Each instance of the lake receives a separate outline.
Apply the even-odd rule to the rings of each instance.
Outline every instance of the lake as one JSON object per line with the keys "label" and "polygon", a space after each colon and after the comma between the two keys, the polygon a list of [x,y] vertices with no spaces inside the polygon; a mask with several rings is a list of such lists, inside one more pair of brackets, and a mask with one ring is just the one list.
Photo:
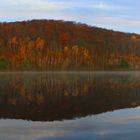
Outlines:
{"label": "lake", "polygon": [[124,140],[139,139],[140,135],[140,73],[138,72],[63,72],[44,72],[40,73],[34,72],[24,72],[12,73],[0,73],[0,140],[86,140]]}

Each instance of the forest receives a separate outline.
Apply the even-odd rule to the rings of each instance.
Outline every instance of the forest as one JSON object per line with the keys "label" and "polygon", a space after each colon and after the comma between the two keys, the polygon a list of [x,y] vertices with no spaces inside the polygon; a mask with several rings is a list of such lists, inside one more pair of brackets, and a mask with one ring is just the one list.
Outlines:
{"label": "forest", "polygon": [[0,70],[6,71],[7,70],[56,70],[140,70],[140,35],[133,33],[125,33],[96,27],[80,23],[70,21],[56,20],[33,20],[29,21],[5,22],[0,22]]}

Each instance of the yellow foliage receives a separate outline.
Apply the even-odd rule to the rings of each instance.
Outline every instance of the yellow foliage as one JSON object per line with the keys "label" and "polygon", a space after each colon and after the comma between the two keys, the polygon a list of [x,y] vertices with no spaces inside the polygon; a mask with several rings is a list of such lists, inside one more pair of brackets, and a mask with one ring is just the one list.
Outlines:
{"label": "yellow foliage", "polygon": [[66,96],[68,96],[68,93],[65,89],[64,94]]}

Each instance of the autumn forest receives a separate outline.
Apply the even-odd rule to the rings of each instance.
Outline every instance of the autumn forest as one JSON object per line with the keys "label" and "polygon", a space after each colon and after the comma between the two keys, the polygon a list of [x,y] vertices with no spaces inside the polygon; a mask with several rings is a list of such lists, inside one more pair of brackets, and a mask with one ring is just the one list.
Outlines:
{"label": "autumn forest", "polygon": [[1,22],[0,25],[0,70],[127,70],[140,70],[140,35],[120,32],[94,27],[85,24],[72,22],[68,21],[54,20],[30,20],[32,21],[10,22]]}

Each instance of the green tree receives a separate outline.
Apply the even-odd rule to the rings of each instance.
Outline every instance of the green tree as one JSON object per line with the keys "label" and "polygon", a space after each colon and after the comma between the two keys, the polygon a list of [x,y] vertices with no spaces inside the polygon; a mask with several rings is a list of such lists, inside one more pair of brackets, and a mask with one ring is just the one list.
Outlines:
{"label": "green tree", "polygon": [[129,67],[129,63],[127,59],[123,58],[122,58],[119,63],[119,65],[123,68],[128,68]]}
{"label": "green tree", "polygon": [[10,63],[8,59],[4,57],[1,57],[0,60],[0,68],[7,68]]}
{"label": "green tree", "polygon": [[22,65],[26,67],[27,65],[28,67],[30,63],[28,59],[26,58],[25,57],[22,61]]}

